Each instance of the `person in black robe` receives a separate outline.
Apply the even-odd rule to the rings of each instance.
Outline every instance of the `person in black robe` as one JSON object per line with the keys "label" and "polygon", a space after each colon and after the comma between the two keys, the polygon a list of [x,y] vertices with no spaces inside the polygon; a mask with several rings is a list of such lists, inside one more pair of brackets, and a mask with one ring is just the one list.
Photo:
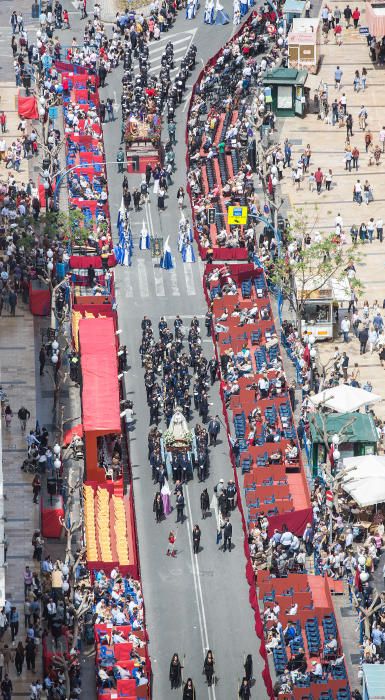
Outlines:
{"label": "person in black robe", "polygon": [[182,667],[177,653],[175,653],[171,660],[169,674],[169,678],[171,685],[171,689],[176,689],[180,687],[182,678]]}

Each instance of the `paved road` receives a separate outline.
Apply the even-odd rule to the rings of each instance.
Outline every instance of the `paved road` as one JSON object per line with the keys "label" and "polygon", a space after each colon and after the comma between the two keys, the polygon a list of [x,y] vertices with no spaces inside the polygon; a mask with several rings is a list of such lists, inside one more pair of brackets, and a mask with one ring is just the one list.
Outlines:
{"label": "paved road", "polygon": [[[179,214],[176,204],[176,190],[179,185],[186,186],[184,141],[186,109],[185,101],[178,110],[175,185],[169,188],[166,212],[159,214],[156,205],[156,197],[152,194],[149,209],[131,216],[135,246],[132,268],[117,268],[116,276],[119,323],[123,332],[121,338],[128,348],[131,368],[126,380],[127,391],[134,402],[137,420],[131,443],[131,452],[140,553],[154,681],[154,700],[161,700],[171,697],[168,679],[168,667],[173,651],[186,656],[184,676],[192,676],[197,689],[197,698],[224,700],[237,697],[238,681],[242,674],[244,654],[253,653],[257,682],[252,696],[265,697],[265,690],[260,674],[258,649],[259,645],[253,626],[253,616],[248,600],[241,522],[237,512],[233,515],[234,548],[231,554],[224,553],[216,546],[216,528],[213,516],[202,523],[199,504],[201,485],[194,481],[186,488],[187,522],[178,528],[178,558],[170,561],[165,554],[169,529],[176,526],[173,513],[162,525],[155,525],[152,509],[154,489],[147,457],[147,436],[149,416],[138,352],[140,341],[140,321],[145,313],[156,323],[163,314],[170,318],[179,313],[185,320],[194,315],[202,316],[207,311],[202,289],[202,263],[183,264],[176,245]],[[202,8],[194,22],[188,22],[180,15],[172,32],[176,60],[181,60],[192,38],[198,49],[196,74],[206,62],[225,42],[233,30],[232,24],[225,27],[209,27],[203,24]],[[176,260],[176,270],[165,272],[152,263],[149,251],[139,251],[138,240],[143,220],[151,226],[153,233],[166,237],[170,235],[171,248]],[[219,478],[232,478],[226,436],[222,427],[220,444],[210,454],[210,474],[208,485],[211,493]],[[208,647],[213,650],[217,664],[218,683],[215,689],[208,690],[202,675],[203,658]],[[121,177],[116,174],[116,166],[108,166],[108,176],[112,219],[116,217],[121,195]],[[117,152],[120,129],[116,123],[104,127],[107,161],[113,160]],[[198,557],[193,556],[191,548],[191,528],[198,521],[202,530],[202,550]],[[161,46],[153,44],[150,51],[151,70],[159,70]],[[110,77],[106,95],[115,92],[119,96],[119,73]],[[211,393],[212,411],[220,413],[217,384]],[[208,355],[213,351],[210,340],[203,344]],[[190,92],[194,80],[192,76],[188,83]],[[165,44],[169,37],[165,37],[160,44]]]}
{"label": "paved road", "polygon": [[[202,289],[202,263],[183,264],[176,245],[179,215],[176,204],[176,190],[179,185],[185,186],[185,148],[184,141],[186,108],[184,102],[178,112],[175,185],[169,189],[166,212],[158,214],[155,195],[151,197],[149,212],[143,211],[132,217],[135,246],[132,268],[118,268],[116,273],[119,322],[123,332],[121,338],[128,346],[131,370],[127,376],[127,389],[136,406],[137,422],[131,443],[135,496],[141,563],[154,676],[154,699],[160,700],[170,696],[168,677],[168,666],[173,651],[185,656],[185,677],[191,675],[196,685],[198,698],[228,699],[237,697],[237,683],[242,674],[244,653],[253,653],[256,669],[258,697],[265,697],[265,692],[258,665],[258,641],[253,628],[253,615],[248,601],[242,531],[238,512],[233,515],[234,548],[231,554],[225,554],[216,546],[216,530],[214,518],[201,522],[199,499],[202,488],[197,482],[191,482],[186,490],[188,520],[178,530],[178,558],[171,562],[165,555],[168,531],[176,523],[173,515],[159,526],[155,525],[152,510],[153,486],[147,458],[147,434],[149,418],[143,385],[143,373],[138,356],[141,318],[147,313],[155,324],[163,313],[170,319],[178,313],[184,318],[205,313],[206,307]],[[197,56],[201,65],[224,44],[234,27],[209,27],[203,24],[201,9],[198,16],[191,24],[180,17],[172,31],[176,58],[180,60],[192,38],[186,31],[196,30],[193,40],[198,48]],[[153,233],[165,237],[170,235],[171,248],[176,258],[176,268],[171,272],[164,271],[152,263],[149,251],[138,251],[138,235],[147,214]],[[232,478],[226,437],[222,427],[220,444],[210,454],[210,476],[208,483],[211,493],[219,478]],[[207,648],[211,648],[216,656],[218,683],[215,689],[208,690],[202,675],[202,663]],[[113,218],[120,203],[120,183],[115,166],[110,166],[108,176],[111,194],[110,205]],[[105,127],[106,160],[112,160],[117,151],[119,130],[113,124]],[[202,530],[202,552],[195,559],[191,550],[191,528],[198,521]],[[150,51],[151,67],[159,66],[160,46],[155,44]],[[218,390],[211,391],[212,411],[219,413]],[[118,75],[114,75],[106,92],[118,91]],[[211,340],[204,343],[206,354],[212,353]],[[187,84],[192,88],[192,77]]]}

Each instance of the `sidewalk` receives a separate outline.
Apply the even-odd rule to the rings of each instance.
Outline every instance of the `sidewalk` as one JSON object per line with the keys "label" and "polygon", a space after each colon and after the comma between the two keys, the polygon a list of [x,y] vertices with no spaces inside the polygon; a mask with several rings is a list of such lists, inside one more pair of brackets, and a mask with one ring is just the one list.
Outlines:
{"label": "sidewalk", "polygon": [[[352,147],[357,146],[360,152],[358,173],[345,171],[344,152],[346,129],[324,123],[314,114],[306,115],[305,119],[296,118],[284,119],[281,135],[281,144],[287,137],[292,144],[293,164],[297,161],[306,146],[310,142],[312,156],[309,172],[313,172],[320,166],[324,174],[331,168],[334,183],[330,192],[323,190],[321,195],[309,191],[306,173],[299,192],[291,182],[290,171],[286,168],[282,188],[283,195],[289,199],[289,208],[300,207],[316,231],[331,232],[338,212],[342,216],[347,239],[350,244],[350,228],[354,224],[368,223],[369,219],[385,218],[385,156],[381,158],[380,166],[368,165],[369,159],[364,147],[364,132],[360,131],[358,124],[358,112],[363,104],[368,112],[368,126],[372,132],[374,145],[378,144],[378,134],[385,122],[382,90],[385,80],[383,69],[373,65],[370,59],[366,38],[353,28],[346,30],[343,22],[342,46],[336,46],[331,31],[329,43],[321,45],[321,67],[316,77],[328,84],[329,104],[345,92],[347,99],[347,111],[353,115],[353,136],[350,140]],[[361,308],[365,299],[371,304],[377,299],[381,308],[384,296],[385,243],[375,242],[361,247],[362,261],[358,266],[357,276],[366,288],[358,303]],[[341,349],[346,349],[350,358],[349,370],[358,362],[360,369],[360,383],[370,380],[373,385],[373,391],[385,396],[385,371],[380,365],[377,352],[360,356],[358,341],[351,340],[345,347],[338,338],[334,343],[319,343],[317,347],[324,363],[332,354],[337,343]],[[352,202],[353,186],[358,178],[363,183],[367,178],[374,189],[374,203],[360,205]],[[368,72],[367,90],[355,93],[353,89],[354,71],[365,66]],[[334,71],[338,64],[343,72],[342,86],[339,92],[334,88]],[[380,403],[374,408],[378,417],[385,420],[385,403]],[[356,2],[361,12],[360,26],[365,26],[365,4]],[[343,11],[346,4],[338,2],[332,4]]]}
{"label": "sidewalk", "polygon": [[[0,319],[1,338],[0,353],[0,384],[8,396],[9,402],[14,414],[10,429],[6,429],[3,420],[2,424],[4,491],[6,496],[5,507],[5,534],[8,544],[5,597],[12,605],[16,605],[20,620],[19,632],[16,642],[25,640],[24,613],[24,589],[23,574],[26,564],[39,573],[39,566],[33,567],[31,538],[34,530],[39,528],[39,505],[32,504],[32,476],[24,473],[20,468],[26,454],[26,442],[25,437],[29,429],[35,426],[35,366],[34,321],[27,308],[19,301],[15,319],[3,313]],[[23,672],[20,678],[16,677],[13,663],[10,668],[10,675],[13,685],[14,694],[29,696],[29,685],[34,675],[23,667]],[[31,413],[25,435],[21,430],[17,412],[23,404]],[[41,657],[39,653],[36,664],[37,676],[40,677]],[[10,631],[3,636],[2,642],[11,645]]]}
{"label": "sidewalk", "polygon": [[[35,427],[36,413],[35,360],[34,320],[27,306],[23,304],[19,293],[15,319],[10,317],[8,311],[4,308],[0,321],[0,385],[7,394],[9,403],[14,413],[10,429],[6,429],[2,419],[2,453],[5,502],[5,536],[8,544],[7,563],[5,578],[5,597],[12,605],[16,605],[19,615],[19,633],[15,641],[25,641],[24,612],[24,584],[23,575],[26,564],[40,573],[39,567],[34,565],[32,558],[33,549],[31,543],[33,531],[39,528],[39,505],[32,504],[32,475],[26,475],[20,468],[27,452],[26,437],[28,430]],[[8,144],[21,134],[17,130],[19,119],[17,112],[17,89],[14,83],[0,83],[0,110],[5,110],[7,117],[7,131],[4,136]],[[22,675],[18,678],[16,674],[14,664],[10,665],[10,677],[13,682],[13,695],[29,697],[29,686],[33,677],[41,677],[41,653],[36,656],[36,674],[27,671],[24,663]],[[29,177],[29,162],[23,158],[19,174],[13,170],[6,170],[4,164],[0,163],[0,180],[12,172],[18,182],[27,182]],[[22,404],[30,411],[31,417],[27,425],[26,433],[22,433],[17,413]],[[11,637],[8,629],[1,642],[11,646]]]}

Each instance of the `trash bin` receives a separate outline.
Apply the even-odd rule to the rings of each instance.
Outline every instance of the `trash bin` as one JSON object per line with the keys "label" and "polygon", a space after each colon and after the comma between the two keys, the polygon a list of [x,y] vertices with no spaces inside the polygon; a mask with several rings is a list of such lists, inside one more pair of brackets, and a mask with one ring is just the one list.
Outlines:
{"label": "trash bin", "polygon": [[33,19],[38,19],[39,17],[39,5],[38,3],[34,3],[32,6],[32,11],[31,9]]}

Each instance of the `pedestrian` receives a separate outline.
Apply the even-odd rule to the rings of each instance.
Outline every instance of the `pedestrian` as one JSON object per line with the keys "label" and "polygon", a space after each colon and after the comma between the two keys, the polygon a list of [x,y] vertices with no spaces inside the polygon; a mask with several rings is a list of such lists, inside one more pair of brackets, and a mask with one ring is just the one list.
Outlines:
{"label": "pedestrian", "polygon": [[177,520],[177,524],[179,522],[183,523],[184,521],[184,512],[185,502],[183,494],[181,491],[178,491],[176,497]]}
{"label": "pedestrian", "polygon": [[214,669],[215,663],[213,655],[211,650],[209,649],[207,652],[204,662],[204,667],[203,667],[207,682],[208,688],[213,684],[214,674]]}
{"label": "pedestrian", "polygon": [[364,200],[367,206],[372,200],[373,202],[373,190],[368,180],[365,180],[363,190],[364,196]]}
{"label": "pedestrian", "polygon": [[366,348],[369,336],[369,332],[366,324],[359,332],[358,334],[358,338],[360,343],[360,355],[365,354],[366,350]]}
{"label": "pedestrian", "polygon": [[23,406],[21,406],[18,412],[18,417],[20,421],[20,423],[21,431],[24,432],[26,428],[26,424],[28,420],[29,420],[31,415],[28,409],[27,409]]}
{"label": "pedestrian", "polygon": [[168,546],[167,552],[167,556],[169,556],[176,557],[177,551],[175,547],[176,537],[176,535],[174,531],[170,531],[168,538],[169,548]]}
{"label": "pedestrian", "polygon": [[352,13],[352,17],[354,25],[354,28],[357,30],[360,17],[360,12],[357,6],[353,11]]}
{"label": "pedestrian", "polygon": [[357,172],[359,165],[358,167],[359,151],[357,147],[358,146],[354,146],[352,150],[352,161],[353,169],[355,168]]}
{"label": "pedestrian", "polygon": [[210,508],[210,500],[207,488],[205,488],[202,492],[200,498],[200,503],[202,515],[202,519],[206,519],[206,516]]}
{"label": "pedestrian", "polygon": [[349,358],[345,350],[342,354],[341,361],[341,370],[342,368],[344,382],[346,383],[348,379],[348,374]]}
{"label": "pedestrian", "polygon": [[[365,133],[364,139],[365,145],[365,150],[367,154],[371,146],[373,141],[373,136],[371,132],[369,131]],[[384,140],[385,138],[385,128],[384,130]],[[380,131],[380,135],[381,137],[381,133]],[[384,147],[383,150],[384,152]]]}
{"label": "pedestrian", "polygon": [[334,28],[335,41],[336,45],[341,46],[342,44],[342,26],[341,24],[337,24]]}
{"label": "pedestrian", "polygon": [[122,146],[121,148],[120,146],[117,154],[116,159],[116,160],[118,164],[118,174],[120,174],[124,172],[124,154]]}
{"label": "pedestrian", "polygon": [[158,194],[157,202],[158,210],[160,211],[164,211],[165,207],[165,190],[163,187],[159,187]]}
{"label": "pedestrian", "polygon": [[19,677],[21,675],[24,662],[24,649],[23,645],[21,641],[19,641],[19,642],[16,649],[15,656],[15,662],[16,672]]}
{"label": "pedestrian", "polygon": [[349,342],[349,340],[350,322],[349,318],[345,317],[344,317],[341,322],[341,330],[345,344]]}
{"label": "pedestrian", "polygon": [[231,540],[232,538],[232,525],[228,518],[226,518],[223,530],[224,542],[223,547],[223,551],[225,552],[228,548],[229,552],[231,552],[232,544]]}
{"label": "pedestrian", "polygon": [[362,69],[361,78],[361,86],[363,91],[365,91],[366,87],[367,77],[367,70],[364,66]]}
{"label": "pedestrian", "polygon": [[382,218],[379,217],[376,222],[377,240],[379,240],[382,244],[383,240],[383,222]]}
{"label": "pedestrian", "polygon": [[44,368],[46,360],[46,354],[45,350],[44,345],[42,345],[39,354],[39,362],[40,372],[40,376],[43,376],[44,372]]}
{"label": "pedestrian", "polygon": [[364,105],[362,105],[360,110],[358,114],[359,126],[361,130],[365,131],[367,122],[368,113]]}
{"label": "pedestrian", "polygon": [[9,404],[5,407],[4,413],[4,417],[5,423],[7,429],[10,429],[11,424],[13,415],[13,412]]}
{"label": "pedestrian", "polygon": [[155,494],[155,495],[153,503],[153,512],[155,513],[156,523],[160,523],[163,520],[164,516],[164,510],[162,497],[160,492],[159,492]]}
{"label": "pedestrian", "polygon": [[10,309],[10,316],[15,317],[16,308],[17,302],[17,294],[15,290],[16,289],[11,288],[9,294],[8,301]]}
{"label": "pedestrian", "polygon": [[321,193],[321,189],[323,180],[323,173],[320,167],[318,167],[316,172],[315,173],[315,178],[316,182],[317,192],[319,194]]}
{"label": "pedestrian", "polygon": [[[14,605],[11,609],[10,621],[10,625],[11,637],[13,643],[18,634],[19,626],[19,614],[15,606]],[[30,571],[31,575],[32,577],[32,573]]]}
{"label": "pedestrian", "polygon": [[196,700],[196,695],[194,686],[191,678],[188,678],[184,686],[182,700]]}
{"label": "pedestrian", "polygon": [[311,3],[310,0],[306,0],[305,5],[305,16],[306,18],[310,18]]}
{"label": "pedestrian", "polygon": [[209,423],[208,424],[208,430],[210,442],[209,441],[210,446],[216,446],[217,442],[217,438],[220,431],[220,423],[218,415],[216,415],[215,418],[210,419]]}
{"label": "pedestrian", "polygon": [[346,29],[348,29],[351,25],[352,12],[350,7],[351,6],[347,5],[344,10],[343,12],[346,24]]}
{"label": "pedestrian", "polygon": [[37,503],[38,501],[38,497],[40,493],[41,489],[41,485],[40,476],[36,473],[32,482],[33,498],[33,503]]}
{"label": "pedestrian", "polygon": [[177,653],[175,653],[172,658],[170,663],[169,678],[171,685],[171,689],[176,689],[180,687],[182,680],[182,666]]}
{"label": "pedestrian", "polygon": [[250,684],[246,677],[245,676],[242,680],[239,690],[239,694],[238,692],[239,697],[243,700],[250,700],[251,691],[250,690]]}
{"label": "pedestrian", "polygon": [[332,183],[333,175],[332,170],[329,168],[327,173],[325,176],[325,187],[328,192],[329,190],[330,192]]}
{"label": "pedestrian", "polygon": [[13,687],[11,679],[10,679],[6,673],[4,679],[1,683],[1,690],[3,698],[3,700],[11,700],[12,697]]}
{"label": "pedestrian", "polygon": [[198,554],[200,549],[201,529],[200,531],[199,525],[195,524],[193,530],[192,534],[193,544],[193,552],[194,554]]}
{"label": "pedestrian", "polygon": [[355,70],[355,74],[353,82],[354,90],[356,92],[360,91],[361,81],[359,70]]}
{"label": "pedestrian", "polygon": [[36,651],[35,642],[33,638],[29,638],[26,644],[25,652],[26,660],[27,670],[35,671],[35,667]]}
{"label": "pedestrian", "polygon": [[347,138],[349,138],[349,136],[353,137],[353,130],[352,132],[353,124],[353,119],[351,114],[349,113],[347,116],[346,120],[346,124]]}
{"label": "pedestrian", "polygon": [[87,0],[80,0],[81,2],[81,19],[86,19],[84,18],[88,17],[87,10]]}
{"label": "pedestrian", "polygon": [[341,86],[342,76],[343,76],[343,72],[339,66],[336,67],[334,74],[335,84],[335,88],[339,90],[340,90]]}
{"label": "pedestrian", "polygon": [[139,191],[138,188],[135,188],[132,195],[133,199],[134,207],[135,211],[139,211],[140,209],[140,202],[141,196]]}

